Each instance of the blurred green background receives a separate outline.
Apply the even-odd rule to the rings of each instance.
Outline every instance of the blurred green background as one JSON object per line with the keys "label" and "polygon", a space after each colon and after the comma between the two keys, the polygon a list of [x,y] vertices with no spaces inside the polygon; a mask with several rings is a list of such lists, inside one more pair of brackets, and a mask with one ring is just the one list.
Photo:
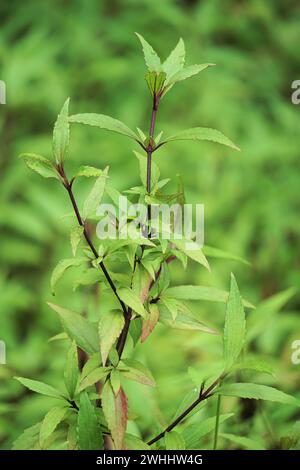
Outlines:
{"label": "blurred green background", "polygon": [[[212,62],[218,65],[175,87],[162,102],[159,113],[157,131],[171,132],[194,126],[213,127],[222,131],[243,149],[240,154],[218,145],[180,142],[164,147],[155,155],[163,176],[174,178],[181,173],[186,189],[187,202],[203,202],[205,206],[205,237],[208,244],[239,254],[251,262],[251,266],[225,261],[211,261],[212,275],[199,266],[186,271],[174,264],[174,284],[205,284],[228,289],[230,272],[234,271],[243,295],[256,304],[264,302],[253,316],[254,334],[251,350],[270,358],[276,370],[276,378],[256,375],[253,380],[272,385],[299,397],[300,367],[291,364],[291,341],[300,338],[299,295],[296,290],[300,282],[299,113],[300,107],[291,104],[291,82],[300,78],[300,15],[298,1],[222,0],[168,0],[157,2],[151,0],[27,1],[12,1],[0,3],[0,78],[7,84],[7,104],[0,106],[0,227],[0,338],[7,343],[7,366],[0,365],[0,447],[6,449],[25,428],[37,422],[49,408],[49,401],[23,389],[12,377],[17,374],[61,386],[66,345],[62,342],[49,343],[47,339],[60,331],[59,321],[45,304],[51,297],[49,282],[51,271],[59,259],[71,255],[68,237],[68,219],[63,216],[71,211],[65,194],[57,184],[30,173],[18,156],[22,151],[50,156],[52,126],[65,98],[71,96],[71,113],[98,112],[116,117],[131,126],[147,130],[151,104],[144,78],[145,69],[141,49],[133,31],[139,31],[164,59],[182,36],[187,48],[187,64]],[[194,387],[191,376],[204,364],[212,364],[220,358],[221,339],[198,333],[187,333],[160,327],[137,352],[151,369],[158,383],[157,390],[128,385],[129,402],[143,436],[169,422],[184,395]],[[120,190],[138,184],[138,167],[132,152],[132,142],[115,134],[75,125],[71,135],[69,173],[81,163],[102,167],[109,164],[113,184]],[[259,437],[266,447],[274,448],[300,417],[299,411],[289,406],[262,405],[227,399],[223,412],[234,411],[235,415],[221,428],[228,432]],[[59,287],[56,302],[79,311],[99,308],[94,293],[84,290],[73,292],[72,285],[77,275],[69,273]],[[224,317],[224,306],[203,303],[193,306],[196,315],[221,329]],[[195,419],[214,415],[215,405],[212,401]],[[86,185],[75,187],[79,199],[86,194]],[[225,448],[237,447],[221,438],[220,445]],[[204,438],[202,447],[211,445]]]}

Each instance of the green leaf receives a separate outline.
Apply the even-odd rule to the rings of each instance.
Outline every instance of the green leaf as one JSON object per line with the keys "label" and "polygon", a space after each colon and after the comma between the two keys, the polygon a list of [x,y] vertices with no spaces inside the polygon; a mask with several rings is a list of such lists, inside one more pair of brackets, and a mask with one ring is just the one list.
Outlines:
{"label": "green leaf", "polygon": [[151,450],[150,446],[149,446],[136,436],[126,433],[125,436],[125,448],[129,450]]}
{"label": "green leaf", "polygon": [[80,392],[100,381],[106,377],[110,371],[110,368],[101,367],[97,367],[97,368],[93,370],[84,377],[80,383],[78,391]]}
{"label": "green leaf", "polygon": [[172,237],[172,242],[178,249],[184,253],[191,259],[197,262],[202,265],[207,269],[210,271],[209,263],[208,262],[202,250],[196,243],[191,240],[186,240],[180,239],[182,240],[173,239]]}
{"label": "green leaf", "polygon": [[142,46],[146,65],[149,71],[153,71],[160,72],[162,68],[161,65],[161,61],[159,57],[152,47],[139,33],[135,33],[140,41]]}
{"label": "green leaf", "polygon": [[250,399],[263,400],[293,405],[298,407],[300,406],[300,402],[294,397],[276,389],[265,385],[249,383],[236,383],[232,384],[224,385],[217,389],[215,393],[220,395],[238,397]]}
{"label": "green leaf", "polygon": [[149,311],[147,316],[143,319],[142,323],[142,327],[141,342],[144,342],[152,332],[157,324],[158,323],[160,314],[158,306],[155,304],[150,304],[149,307]]}
{"label": "green leaf", "polygon": [[112,369],[110,376],[110,380],[113,391],[116,396],[119,392],[121,384],[120,379],[120,372],[119,370],[114,368],[115,369]]}
{"label": "green leaf", "polygon": [[123,313],[119,310],[113,310],[108,312],[107,312],[101,316],[99,324],[99,329],[100,347],[102,362],[105,366],[107,359],[108,355],[114,343],[120,335],[122,331],[125,322]]}
{"label": "green leaf", "polygon": [[[186,443],[186,449],[200,449],[200,442],[201,438],[205,436],[214,430],[215,426],[216,418],[212,417],[203,420],[198,423],[188,426],[183,430],[182,435]],[[228,419],[233,416],[233,413],[221,415],[220,414],[219,421],[220,424]]]}
{"label": "green leaf", "polygon": [[248,262],[248,261],[241,257],[232,253],[225,251],[221,250],[221,249],[205,245],[202,250],[205,255],[209,257],[222,259],[226,259],[243,263],[244,264],[249,266],[252,264]]}
{"label": "green leaf", "polygon": [[266,373],[273,376],[275,375],[273,367],[268,363],[268,362],[256,357],[250,358],[246,357],[246,358],[242,360],[243,361],[237,363],[232,367],[232,371],[239,370],[251,370],[259,372]]}
{"label": "green leaf", "polygon": [[176,431],[166,432],[165,437],[165,439],[164,437],[166,450],[185,450],[185,442],[183,436]]}
{"label": "green leaf", "polygon": [[162,66],[163,71],[167,74],[167,83],[170,78],[181,70],[183,69],[185,61],[185,47],[184,42],[182,38],[180,38],[179,41],[168,57],[165,61]]}
{"label": "green leaf", "polygon": [[171,141],[182,140],[203,140],[212,141],[232,148],[239,151],[240,149],[229,139],[219,131],[209,128],[195,127],[197,128],[193,128],[185,130],[173,135],[166,139],[163,143],[166,143]]}
{"label": "green leaf", "polygon": [[58,164],[62,164],[67,156],[68,149],[69,143],[69,126],[68,117],[69,101],[69,97],[65,102],[54,126],[53,135],[53,154],[55,159]]}
{"label": "green leaf", "polygon": [[130,359],[123,359],[119,367],[120,372],[127,378],[138,382],[144,385],[155,387],[156,385],[155,381],[151,373],[148,368],[138,361]]}
{"label": "green leaf", "polygon": [[20,158],[22,158],[28,167],[39,174],[43,177],[48,178],[54,178],[60,181],[60,178],[54,166],[51,161],[42,156],[34,154],[28,153],[20,154]]}
{"label": "green leaf", "polygon": [[[149,88],[149,90],[152,96],[157,95],[163,90],[163,88],[166,78],[166,73],[164,72],[150,72],[146,73],[145,78]],[[144,141],[145,146],[147,147],[147,137]]]}
{"label": "green leaf", "polygon": [[64,373],[64,378],[65,384],[71,400],[74,398],[79,376],[78,361],[77,347],[75,341],[73,341],[69,350],[67,354],[67,358]]}
{"label": "green leaf", "polygon": [[179,313],[174,321],[169,314],[167,316],[165,311],[160,308],[160,317],[159,321],[165,325],[176,329],[185,330],[190,330],[201,331],[207,333],[214,334],[218,334],[217,331],[207,326],[203,323],[194,318],[183,313]]}
{"label": "green leaf", "polygon": [[89,354],[93,354],[99,350],[99,338],[96,325],[93,324],[84,318],[83,316],[71,311],[52,303],[48,303],[49,307],[59,314],[62,324],[62,325],[71,340],[75,340],[76,344],[82,349]]}
{"label": "green leaf", "polygon": [[235,364],[241,352],[245,341],[246,327],[245,313],[242,301],[234,275],[231,273],[231,280],[229,296],[226,307],[223,342],[224,348],[223,354],[225,371],[229,371],[231,367]]}
{"label": "green leaf", "polygon": [[12,450],[31,450],[35,448],[39,440],[39,435],[41,424],[42,423],[38,423],[34,425],[24,430],[24,431],[14,442],[12,448]]}
{"label": "green leaf", "polygon": [[120,450],[124,448],[124,438],[127,425],[128,413],[128,408],[127,399],[125,393],[121,387],[119,393],[115,397],[110,381],[106,381],[104,385],[101,397],[102,406],[105,418],[113,440],[116,450]]}
{"label": "green leaf", "polygon": [[92,189],[86,199],[83,206],[83,210],[82,214],[84,219],[85,219],[94,214],[101,202],[104,193],[107,176],[109,168],[107,166],[104,170],[102,175],[98,177]]}
{"label": "green leaf", "polygon": [[90,356],[86,363],[85,363],[81,372],[81,380],[87,376],[88,374],[101,365],[100,353],[95,353],[94,354]]}
{"label": "green leaf", "polygon": [[[138,152],[134,150],[134,155],[135,155],[139,162],[140,174],[140,178],[142,183],[145,188],[147,184],[147,160],[146,156],[142,155]],[[153,161],[152,160],[151,171],[151,191],[153,190],[155,186],[158,182],[160,177],[160,170],[157,164]]]}
{"label": "green leaf", "polygon": [[230,441],[239,446],[247,448],[253,450],[266,450],[266,448],[260,443],[255,440],[249,438],[244,436],[239,436],[231,434],[225,433],[220,433],[219,436]]}
{"label": "green leaf", "polygon": [[84,113],[80,114],[74,115],[69,118],[69,122],[74,123],[80,123],[104,129],[124,135],[138,141],[140,140],[136,133],[132,130],[126,125],[122,122],[109,116],[101,114],[91,113]]}
{"label": "green leaf", "polygon": [[70,240],[72,251],[73,256],[76,256],[77,249],[82,238],[83,237],[84,227],[83,227],[79,225],[73,227],[70,232]]}
{"label": "green leaf", "polygon": [[52,273],[50,281],[51,289],[53,296],[55,293],[55,289],[57,284],[62,277],[65,272],[65,271],[71,267],[77,267],[86,262],[86,258],[82,257],[78,258],[73,258],[60,260],[54,269]]}
{"label": "green leaf", "polygon": [[99,422],[97,416],[95,408],[91,402],[87,393],[83,391],[80,395],[80,405],[78,415],[78,442],[80,450],[98,450],[103,449],[103,438]]}
{"label": "green leaf", "polygon": [[123,302],[131,308],[135,312],[145,318],[146,314],[143,304],[140,300],[138,296],[132,289],[128,288],[120,288],[122,289],[117,289],[117,291],[118,295]]}
{"label": "green leaf", "polygon": [[88,166],[81,166],[76,174],[75,173],[74,179],[78,177],[88,177],[86,178],[93,177],[98,177],[103,175],[103,170],[94,167]]}
{"label": "green leaf", "polygon": [[40,394],[55,398],[63,399],[64,398],[63,394],[51,386],[42,382],[25,378],[21,377],[15,377],[16,381],[17,380],[28,389]]}
{"label": "green leaf", "polygon": [[197,64],[186,67],[178,71],[170,76],[167,82],[168,85],[172,85],[180,81],[182,81],[195,75],[196,75],[207,68],[213,66],[217,65],[216,64],[210,63],[206,63],[204,64]]}
{"label": "green leaf", "polygon": [[160,301],[163,303],[170,313],[172,318],[172,320],[176,320],[176,319],[178,312],[178,305],[177,301],[173,298],[168,297],[164,295],[160,297]]}
{"label": "green leaf", "polygon": [[68,410],[68,407],[54,407],[46,414],[43,420],[41,425],[40,430],[39,440],[41,448],[44,448],[47,440],[50,436],[55,430],[58,425],[64,418]]}

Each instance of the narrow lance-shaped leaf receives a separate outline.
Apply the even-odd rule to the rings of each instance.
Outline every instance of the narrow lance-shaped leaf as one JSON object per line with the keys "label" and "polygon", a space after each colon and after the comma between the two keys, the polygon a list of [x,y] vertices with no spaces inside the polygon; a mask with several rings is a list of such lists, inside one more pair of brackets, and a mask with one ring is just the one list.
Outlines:
{"label": "narrow lance-shaped leaf", "polygon": [[84,377],[80,383],[78,391],[80,392],[100,381],[104,379],[109,373],[111,369],[109,368],[101,367],[97,367],[97,368],[93,370],[85,376]]}
{"label": "narrow lance-shaped leaf", "polygon": [[287,404],[299,407],[300,403],[296,398],[279,390],[275,388],[260,384],[248,383],[235,383],[233,384],[223,385],[216,390],[215,394],[220,394],[225,396],[229,396],[245,398],[250,399],[263,400]]}
{"label": "narrow lance-shaped leaf", "polygon": [[70,232],[70,240],[72,251],[73,256],[76,256],[77,249],[83,236],[84,229],[82,226],[76,225],[78,226],[73,227]]}
{"label": "narrow lance-shaped leaf", "polygon": [[94,214],[101,202],[104,193],[107,176],[109,168],[110,167],[106,167],[102,175],[98,177],[92,189],[86,199],[83,206],[83,218],[85,219]]}
{"label": "narrow lance-shaped leaf", "polygon": [[224,367],[227,372],[234,364],[237,360],[241,352],[245,339],[246,325],[244,308],[237,284],[234,275],[231,273],[231,282],[229,295],[226,307],[224,331]]}
{"label": "narrow lance-shaped leaf", "polygon": [[43,448],[47,440],[55,430],[58,425],[64,418],[69,408],[65,407],[54,407],[46,414],[44,419],[41,425],[39,439],[41,448]]}
{"label": "narrow lance-shaped leaf", "polygon": [[60,178],[54,166],[51,161],[42,156],[34,154],[29,153],[25,153],[20,155],[20,159],[21,157],[29,168],[37,173],[43,177],[48,178],[54,178],[59,180]]}
{"label": "narrow lance-shaped leaf", "polygon": [[240,436],[226,433],[220,433],[219,436],[232,442],[240,447],[244,447],[248,449],[255,450],[266,450],[266,448],[259,442],[250,438],[244,436]]}
{"label": "narrow lance-shaped leaf", "polygon": [[71,267],[77,267],[81,265],[85,262],[86,262],[86,258],[80,257],[82,258],[73,258],[61,260],[54,269],[52,273],[50,282],[52,293],[53,294],[55,294],[55,289],[58,282],[62,277],[66,270],[70,268]]}
{"label": "narrow lance-shaped leaf", "polygon": [[127,399],[125,394],[122,388],[120,388],[119,393],[115,397],[110,381],[106,381],[104,385],[101,397],[102,406],[105,418],[113,440],[116,450],[120,450],[124,448],[124,437],[127,425],[128,413],[128,408]]}
{"label": "narrow lance-shaped leaf", "polygon": [[207,63],[203,64],[198,64],[189,66],[177,71],[177,72],[168,77],[167,84],[171,85],[184,80],[198,74],[199,73],[209,67],[214,66],[217,64],[210,63]]}
{"label": "narrow lance-shaped leaf", "polygon": [[182,38],[180,38],[176,46],[165,61],[162,66],[163,71],[166,72],[167,76],[167,80],[182,69],[184,67],[185,59],[185,47],[184,42]]}
{"label": "narrow lance-shaped leaf", "polygon": [[118,310],[112,310],[102,315],[99,324],[99,332],[100,344],[101,356],[103,365],[105,365],[108,355],[114,343],[119,336],[123,328],[125,320],[122,311]]}
{"label": "narrow lance-shaped leaf", "polygon": [[138,296],[132,289],[128,288],[122,288],[117,290],[117,292],[121,300],[127,305],[133,309],[133,311],[144,317],[146,315],[144,307]]}
{"label": "narrow lance-shaped leaf", "polygon": [[67,358],[65,366],[64,374],[64,378],[65,384],[69,394],[71,401],[74,397],[78,381],[79,376],[78,361],[77,346],[74,340],[67,354]]}
{"label": "narrow lance-shaped leaf", "polygon": [[99,351],[99,338],[96,325],[93,324],[83,317],[83,316],[71,311],[52,303],[48,303],[49,307],[53,309],[56,313],[57,312],[61,320],[63,327],[70,338],[75,341],[78,346],[89,354],[92,354]]}
{"label": "narrow lance-shaped leaf", "polygon": [[143,318],[142,327],[141,342],[144,342],[152,332],[157,324],[159,319],[159,315],[160,315],[158,306],[155,304],[150,304],[148,314],[144,320]]}
{"label": "narrow lance-shaped leaf", "polygon": [[53,154],[56,161],[59,164],[63,163],[67,156],[68,149],[69,143],[69,126],[68,117],[69,101],[69,97],[65,102],[54,126],[53,135]]}
{"label": "narrow lance-shaped leaf", "polygon": [[37,393],[51,397],[60,399],[64,398],[63,394],[51,386],[42,382],[25,378],[21,377],[15,377],[16,381],[17,380],[23,385],[29,389]]}
{"label": "narrow lance-shaped leaf", "polygon": [[153,71],[160,72],[162,68],[161,65],[161,61],[158,55],[154,50],[150,44],[138,33],[135,33],[140,41],[142,46],[146,65],[149,71]]}
{"label": "narrow lance-shaped leaf", "polygon": [[126,125],[122,122],[116,119],[106,115],[93,113],[85,113],[74,115],[69,117],[69,122],[74,123],[80,123],[104,129],[124,135],[138,141],[140,140],[138,135]]}
{"label": "narrow lance-shaped leaf", "polygon": [[161,145],[171,141],[182,140],[208,141],[212,141],[232,148],[239,151],[240,149],[228,138],[221,132],[214,129],[201,127],[196,127],[179,132],[169,137],[162,142]]}
{"label": "narrow lance-shaped leaf", "polygon": [[146,385],[154,387],[156,385],[153,377],[151,373],[148,368],[138,361],[130,359],[123,359],[119,366],[119,369],[123,375],[127,378],[138,382]]}
{"label": "narrow lance-shaped leaf", "polygon": [[78,442],[80,450],[98,450],[103,449],[103,438],[100,426],[94,405],[91,402],[87,393],[83,391],[80,395],[80,405],[78,415]]}
{"label": "narrow lance-shaped leaf", "polygon": [[[182,435],[186,443],[186,449],[200,449],[200,439],[208,434],[214,430],[215,426],[215,417],[211,417],[203,420],[199,423],[188,426],[183,431]],[[233,416],[233,413],[228,414],[220,415],[219,422],[220,424],[228,419]]]}
{"label": "narrow lance-shaped leaf", "polygon": [[78,177],[88,177],[86,178],[94,177],[98,177],[102,175],[103,175],[103,170],[94,167],[88,166],[81,166],[76,174],[75,173],[74,179]]}
{"label": "narrow lance-shaped leaf", "polygon": [[185,450],[185,441],[183,437],[179,432],[175,431],[172,431],[165,434],[165,442],[166,450]]}

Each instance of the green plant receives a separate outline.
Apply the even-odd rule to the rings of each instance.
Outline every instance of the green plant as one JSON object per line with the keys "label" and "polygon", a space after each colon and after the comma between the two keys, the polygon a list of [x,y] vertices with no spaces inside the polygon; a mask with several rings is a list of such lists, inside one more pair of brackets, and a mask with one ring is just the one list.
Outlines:
{"label": "green plant", "polygon": [[[252,370],[272,374],[272,368],[257,356],[248,357],[244,308],[254,308],[251,304],[241,298],[235,278],[231,277],[229,293],[211,287],[186,285],[170,287],[170,264],[177,260],[185,267],[192,260],[210,270],[207,258],[236,259],[234,255],[210,246],[198,247],[193,239],[178,241],[172,228],[168,227],[168,238],[162,237],[167,228],[160,226],[157,240],[151,237],[153,205],[170,203],[175,199],[179,205],[184,205],[184,193],[181,181],[175,194],[164,193],[168,180],[160,178],[160,170],[153,158],[159,148],[175,140],[208,140],[239,150],[234,143],[218,131],[209,128],[197,127],[163,138],[162,133],[155,135],[156,118],[161,101],[176,83],[195,75],[213,64],[184,66],[185,56],[184,44],[181,39],[163,64],[149,44],[138,34],[143,49],[147,68],[146,79],[152,102],[150,128],[147,135],[139,129],[134,131],[120,121],[101,114],[80,114],[69,116],[69,99],[65,103],[55,123],[53,134],[53,161],[32,153],[21,155],[28,167],[46,178],[56,179],[66,190],[74,213],[74,225],[69,233],[73,257],[61,260],[52,273],[51,288],[54,293],[56,285],[67,269],[78,266],[81,270],[77,285],[90,287],[100,282],[104,295],[111,294],[110,309],[98,312],[98,318],[93,319],[52,303],[48,304],[59,316],[64,330],[55,340],[67,339],[70,343],[64,373],[65,393],[44,383],[19,377],[19,381],[29,389],[57,400],[59,404],[46,414],[42,422],[26,430],[14,444],[14,448],[143,449],[147,448],[186,449],[197,448],[199,439],[214,429],[213,447],[217,448],[220,423],[230,418],[232,414],[221,414],[221,395],[271,401],[300,406],[295,398],[267,385],[250,383],[230,382],[230,378],[235,377],[243,370]],[[125,431],[130,417],[127,398],[123,386],[123,380],[127,379],[151,386],[156,385],[151,372],[141,363],[132,358],[134,347],[139,340],[145,342],[159,321],[168,327],[200,331],[207,334],[218,334],[216,330],[194,318],[185,302],[186,300],[226,302],[226,309],[223,340],[223,357],[195,379],[197,387],[196,397],[179,411],[172,422],[161,432],[146,441]],[[121,195],[110,183],[107,168],[103,170],[88,166],[81,167],[70,180],[66,173],[65,164],[68,156],[69,128],[71,123],[80,123],[109,130],[126,136],[135,141],[145,154],[134,152],[138,160],[142,185],[131,188],[126,192],[130,197],[129,204],[144,203],[147,207],[146,223],[142,224],[142,236],[131,239],[105,239],[97,248],[94,223],[97,219],[97,208],[105,195],[118,207]],[[215,416],[202,422],[200,427],[185,421],[212,397],[216,397],[217,405]],[[97,178],[80,211],[73,188],[80,177]],[[224,439],[238,440],[238,436],[223,434]],[[114,271],[117,261],[122,267]],[[125,220],[125,227],[133,221]],[[83,253],[78,256],[79,247]],[[126,352],[125,347],[131,341]]]}

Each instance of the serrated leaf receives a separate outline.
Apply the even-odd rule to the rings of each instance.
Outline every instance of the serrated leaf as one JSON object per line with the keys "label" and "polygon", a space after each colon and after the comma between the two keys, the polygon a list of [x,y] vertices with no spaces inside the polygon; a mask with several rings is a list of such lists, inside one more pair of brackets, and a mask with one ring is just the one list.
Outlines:
{"label": "serrated leaf", "polygon": [[171,327],[175,329],[190,330],[201,331],[207,333],[214,334],[218,334],[216,330],[214,330],[198,320],[183,313],[179,313],[174,321],[168,312],[166,315],[166,311],[160,308],[160,317],[159,321],[165,325]]}
{"label": "serrated leaf", "polygon": [[85,228],[79,225],[74,227],[73,227],[70,232],[70,240],[72,251],[73,256],[76,256],[77,249],[83,236],[84,229]]}
{"label": "serrated leaf", "polygon": [[81,166],[78,171],[75,175],[74,178],[81,177],[88,177],[86,178],[93,177],[98,177],[103,175],[103,170],[94,167],[83,165],[85,166]]}
{"label": "serrated leaf", "polygon": [[74,123],[80,123],[92,126],[97,127],[121,134],[129,137],[135,140],[139,141],[139,138],[135,132],[122,122],[109,116],[101,114],[91,113],[85,113],[81,114],[74,115],[69,118],[69,122]]}
{"label": "serrated leaf", "polygon": [[[183,430],[182,435],[186,443],[186,449],[199,449],[201,444],[200,442],[201,438],[212,432],[215,428],[216,417],[211,417],[203,420],[199,423],[188,426]],[[233,413],[221,415],[220,414],[219,421],[220,424],[228,419],[233,416]]]}
{"label": "serrated leaf", "polygon": [[[217,302],[228,302],[229,293],[220,289],[208,286],[199,286],[187,285],[185,286],[178,286],[172,287],[167,289],[164,294],[165,296],[181,300],[199,300]],[[244,306],[250,308],[255,308],[248,300],[242,299]]]}
{"label": "serrated leaf", "polygon": [[166,143],[171,141],[182,140],[193,140],[200,141],[204,140],[211,141],[230,147],[236,150],[240,151],[240,149],[229,139],[223,134],[221,132],[210,128],[197,127],[185,130],[173,135],[166,139],[163,143]]}
{"label": "serrated leaf", "polygon": [[77,267],[86,262],[86,258],[82,257],[78,258],[73,258],[60,260],[54,269],[51,276],[50,283],[51,289],[53,296],[55,293],[55,289],[57,284],[62,277],[66,270],[70,268],[71,267]]}
{"label": "serrated leaf", "polygon": [[17,380],[23,385],[30,390],[40,394],[55,398],[63,399],[64,398],[63,394],[51,386],[42,382],[25,378],[21,377],[15,377],[16,381]]}
{"label": "serrated leaf", "polygon": [[107,359],[108,355],[114,343],[120,335],[122,331],[125,322],[123,312],[120,310],[112,310],[102,315],[99,322],[99,329],[100,347],[102,362],[105,366]]}
{"label": "serrated leaf", "polygon": [[244,447],[248,449],[255,450],[266,450],[266,449],[261,443],[249,438],[244,436],[240,436],[226,433],[220,433],[219,436],[232,442],[240,447]]}
{"label": "serrated leaf", "polygon": [[148,315],[143,319],[142,323],[142,327],[141,342],[144,342],[152,332],[157,324],[158,323],[160,314],[158,306],[155,304],[150,304],[149,307]]}
{"label": "serrated leaf", "polygon": [[84,219],[85,219],[94,214],[101,202],[104,193],[109,167],[106,167],[104,170],[102,175],[98,177],[92,189],[84,202],[82,214]]}
{"label": "serrated leaf", "polygon": [[129,450],[151,450],[150,446],[147,445],[147,444],[137,437],[133,435],[126,433],[125,436],[125,448]]}
{"label": "serrated leaf", "polygon": [[146,314],[143,304],[138,296],[132,289],[128,288],[120,288],[122,289],[117,289],[117,291],[118,295],[123,302],[131,308],[135,312],[145,318]]}
{"label": "serrated leaf", "polygon": [[182,38],[180,38],[176,46],[165,61],[162,66],[163,71],[167,74],[167,84],[169,79],[169,78],[173,76],[180,71],[184,67],[185,59],[185,47],[184,42]]}
{"label": "serrated leaf", "polygon": [[41,424],[42,423],[38,423],[34,425],[24,430],[24,431],[14,442],[12,448],[12,450],[31,450],[36,447],[35,446],[36,444],[39,440],[39,435]]}
{"label": "serrated leaf", "polygon": [[[85,377],[82,379],[79,386],[78,390],[80,392],[100,381],[104,379],[109,374],[110,370],[110,368],[100,367],[95,368],[95,369],[88,373],[85,371],[84,375]],[[85,374],[87,373],[87,375],[85,376]]]}
{"label": "serrated leaf", "polygon": [[100,426],[94,405],[91,402],[87,393],[83,391],[80,395],[80,405],[78,415],[78,442],[80,450],[99,450],[103,449],[103,438]]}
{"label": "serrated leaf", "polygon": [[232,371],[239,370],[251,370],[259,372],[266,373],[273,376],[275,375],[273,367],[266,361],[263,360],[259,358],[254,357],[252,358],[246,357],[246,358],[241,361],[242,362],[238,362],[232,367]]}
{"label": "serrated leaf", "polygon": [[65,366],[64,374],[64,378],[65,384],[71,400],[74,398],[79,376],[78,360],[77,347],[75,341],[73,341],[69,350],[67,354],[67,358]]}
{"label": "serrated leaf", "polygon": [[69,101],[69,97],[65,102],[58,117],[54,126],[53,135],[53,154],[55,159],[58,164],[62,164],[66,158],[68,150],[69,142],[69,126],[68,117]]}
{"label": "serrated leaf", "polygon": [[75,341],[77,345],[82,349],[89,354],[93,354],[99,350],[99,338],[96,325],[93,324],[84,318],[83,316],[71,311],[52,303],[48,303],[49,307],[53,309],[59,316],[63,327],[70,338]]}
{"label": "serrated leaf", "polygon": [[292,396],[285,393],[275,388],[264,385],[259,384],[247,383],[235,383],[233,384],[223,385],[216,390],[215,394],[229,396],[251,399],[271,401],[280,403],[287,404],[299,407],[300,403],[297,399]]}
{"label": "serrated leaf", "polygon": [[208,262],[202,250],[196,243],[191,240],[186,240],[180,239],[182,240],[173,239],[172,237],[172,242],[178,249],[184,253],[191,259],[197,262],[202,265],[207,269],[210,271],[209,263]]}
{"label": "serrated leaf", "polygon": [[213,66],[217,65],[216,64],[210,63],[207,63],[203,64],[197,64],[188,66],[179,70],[175,73],[170,76],[167,83],[168,85],[172,85],[180,81],[182,81],[195,75],[196,75],[207,68]]}
{"label": "serrated leaf", "polygon": [[55,430],[59,423],[62,422],[68,410],[68,407],[54,407],[46,414],[41,424],[39,438],[41,448],[44,448],[46,441]]}
{"label": "serrated leaf", "polygon": [[213,247],[206,245],[204,245],[202,250],[205,255],[209,257],[222,259],[226,259],[234,261],[240,262],[249,266],[250,264],[248,261],[241,257],[232,253]]}
{"label": "serrated leaf", "polygon": [[120,371],[115,368],[113,369],[112,370],[110,376],[110,380],[113,391],[116,396],[119,392],[121,384],[120,379]]}
{"label": "serrated leaf", "polygon": [[104,385],[101,397],[101,401],[104,414],[105,418],[113,440],[116,450],[124,449],[124,438],[127,425],[128,413],[128,408],[127,399],[125,393],[121,387],[119,393],[115,396],[111,385],[109,381],[106,381]]}
{"label": "serrated leaf", "polygon": [[151,373],[148,368],[138,361],[130,359],[123,359],[120,365],[119,369],[124,377],[128,378],[129,380],[133,380],[138,382],[144,385],[152,386],[152,387],[156,386],[155,381]]}
{"label": "serrated leaf", "polygon": [[182,435],[176,431],[170,431],[172,432],[167,432],[164,437],[166,450],[185,450],[185,441]]}
{"label": "serrated leaf", "polygon": [[29,168],[45,178],[54,178],[60,181],[60,178],[54,166],[51,161],[42,156],[30,153],[20,154],[20,159],[21,157]]}
{"label": "serrated leaf", "polygon": [[241,352],[245,341],[246,325],[245,314],[243,304],[235,278],[233,274],[231,274],[231,279],[230,290],[226,308],[224,329],[223,346],[224,346],[223,353],[225,371],[228,371],[236,362]]}
{"label": "serrated leaf", "polygon": [[146,65],[149,71],[153,71],[160,72],[162,67],[161,66],[161,61],[158,55],[154,50],[150,44],[138,33],[135,33],[140,41],[143,49],[144,57]]}

